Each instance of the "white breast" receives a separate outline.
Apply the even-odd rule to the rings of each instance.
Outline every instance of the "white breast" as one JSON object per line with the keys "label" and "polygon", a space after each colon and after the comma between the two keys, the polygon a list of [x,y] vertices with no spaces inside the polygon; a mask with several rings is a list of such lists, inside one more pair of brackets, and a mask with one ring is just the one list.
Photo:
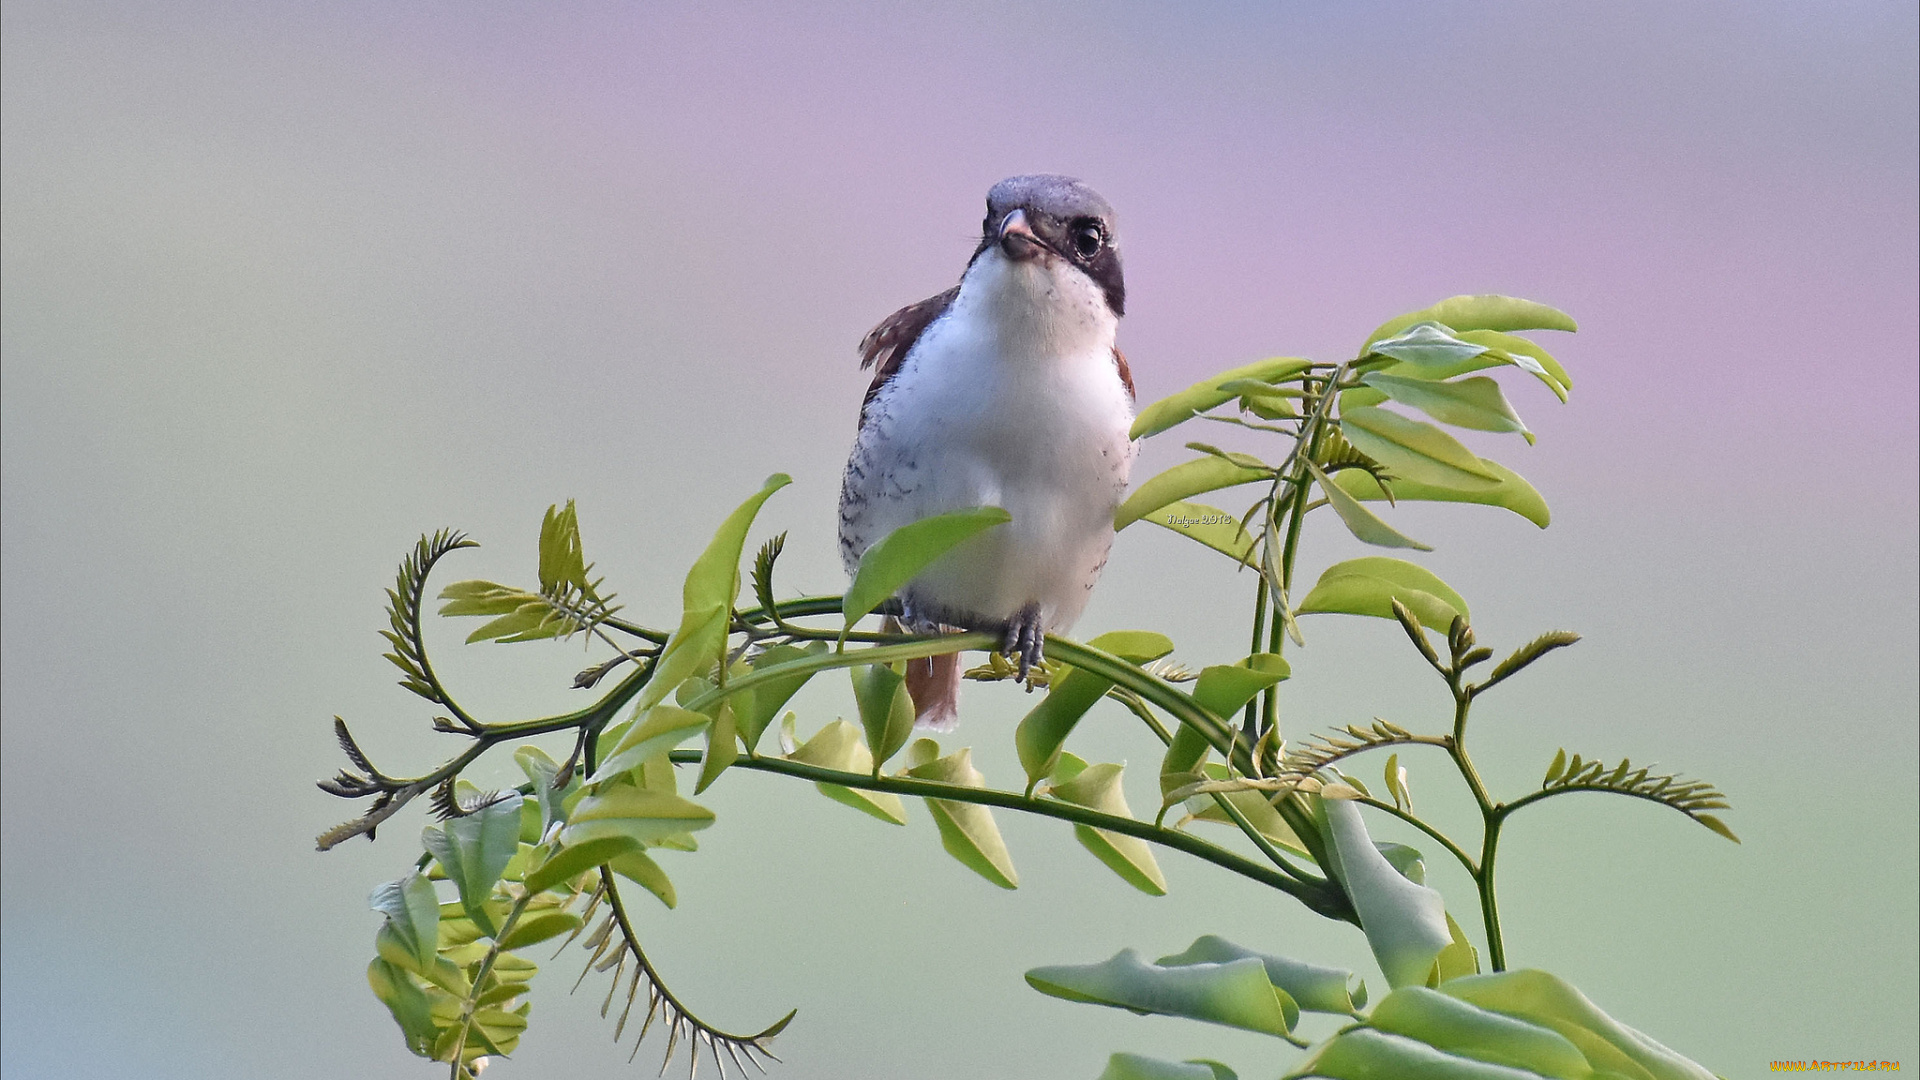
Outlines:
{"label": "white breast", "polygon": [[1112,538],[1112,514],[1124,492],[1135,447],[1127,438],[1133,403],[1118,374],[1112,350],[1117,322],[1096,284],[1059,260],[1011,262],[990,249],[971,266],[952,308],[928,329],[871,405],[849,463],[842,498],[842,549],[850,574],[865,548],[899,526],[926,516],[979,505],[1002,506],[1013,518],[937,563],[902,592],[910,613],[921,620],[979,624],[1007,620],[1029,603],[1038,603],[1046,629],[1063,632],[1077,619],[1105,562]]}

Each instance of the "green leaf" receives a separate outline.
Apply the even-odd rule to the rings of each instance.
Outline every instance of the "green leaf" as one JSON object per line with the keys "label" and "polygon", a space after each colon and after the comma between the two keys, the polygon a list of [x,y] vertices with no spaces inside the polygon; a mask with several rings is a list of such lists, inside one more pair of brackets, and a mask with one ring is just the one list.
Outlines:
{"label": "green leaf", "polygon": [[435,857],[448,878],[456,884],[464,910],[490,937],[497,931],[484,906],[518,848],[522,797],[516,793],[466,815],[450,819],[443,830],[429,827],[423,831],[423,846]]}
{"label": "green leaf", "polygon": [[1525,1070],[1555,1080],[1585,1080],[1593,1074],[1587,1061],[1573,1044],[1556,1032],[1529,1022],[1476,1007],[1465,1001],[1433,989],[1408,986],[1394,991],[1381,1001],[1367,1021],[1378,1030],[1411,1038],[1454,1056]]}
{"label": "green leaf", "polygon": [[1256,653],[1232,665],[1217,665],[1203,668],[1191,693],[1196,703],[1229,722],[1255,695],[1289,677],[1290,669],[1286,661],[1276,653]]}
{"label": "green leaf", "polygon": [[1202,1060],[1174,1063],[1130,1053],[1116,1052],[1110,1056],[1107,1067],[1096,1080],[1237,1080],[1237,1074],[1221,1063]]}
{"label": "green leaf", "polygon": [[1247,468],[1220,457],[1207,455],[1175,466],[1151,478],[1139,486],[1115,512],[1115,529],[1122,529],[1152,512],[1202,493],[1257,481],[1272,481],[1273,471]]}
{"label": "green leaf", "polygon": [[1454,296],[1423,309],[1397,317],[1383,324],[1370,335],[1360,354],[1365,355],[1374,344],[1420,322],[1437,322],[1457,332],[1549,329],[1575,332],[1578,325],[1566,314],[1548,306],[1519,298],[1490,294]]}
{"label": "green leaf", "polygon": [[582,924],[580,916],[573,912],[549,909],[545,911],[524,914],[501,941],[502,949],[517,949],[532,945],[572,931]]}
{"label": "green leaf", "polygon": [[369,965],[367,975],[370,987],[377,999],[387,1006],[401,1030],[408,1049],[417,1056],[430,1057],[439,1033],[426,992],[405,970],[376,957]]}
{"label": "green leaf", "polygon": [[620,855],[610,861],[609,868],[653,893],[669,910],[677,906],[677,895],[672,883],[663,870],[644,851],[635,849]]}
{"label": "green leaf", "polygon": [[[873,771],[872,756],[858,729],[844,720],[834,720],[787,756],[792,760],[838,771],[866,774]],[[829,798],[881,820],[898,825],[905,825],[907,820],[903,802],[895,794],[856,789],[837,784],[817,783],[816,787]]]}
{"label": "green leaf", "polygon": [[1315,798],[1314,806],[1331,841],[1328,850],[1332,871],[1348,893],[1376,959],[1391,987],[1428,984],[1440,952],[1453,942],[1442,897],[1432,889],[1413,883],[1395,869],[1373,844],[1355,803],[1345,800]]}
{"label": "green leaf", "polygon": [[862,556],[852,584],[842,599],[845,623],[849,628],[898,591],[939,558],[980,533],[1011,520],[1011,515],[1000,507],[982,506],[917,520],[895,530],[868,548]]}
{"label": "green leaf", "polygon": [[1571,379],[1563,366],[1546,350],[1527,338],[1489,330],[1465,331],[1458,335],[1461,339],[1489,347],[1485,357],[1516,366],[1531,373],[1550,389],[1563,403],[1568,399],[1571,387]]}
{"label": "green leaf", "polygon": [[[736,694],[732,699],[738,730],[749,751],[756,751],[760,738],[778,712],[812,676],[813,672],[804,673],[773,679]],[[822,655],[831,647],[825,641],[812,641],[803,647],[790,644],[777,645],[767,649],[750,662],[754,671]]]}
{"label": "green leaf", "polygon": [[551,593],[567,585],[582,589],[589,588],[578,525],[575,502],[569,499],[563,509],[550,505],[543,521],[539,543],[539,574],[542,590]]}
{"label": "green leaf", "polygon": [[[1008,852],[988,808],[978,804],[955,802],[928,797],[926,802],[939,830],[944,849],[963,864],[994,884],[1007,889],[1017,888],[1017,877]],[[973,788],[985,788],[984,776],[971,764],[970,749],[963,749],[953,754],[918,765],[909,770],[909,776]]]}
{"label": "green leaf", "polygon": [[1203,380],[1178,393],[1149,405],[1139,413],[1128,436],[1132,439],[1145,438],[1173,427],[1197,414],[1222,404],[1238,395],[1237,391],[1220,389],[1221,385],[1239,380],[1253,380],[1270,385],[1307,371],[1311,362],[1305,359],[1290,357],[1273,357],[1225,371]]}
{"label": "green leaf", "polygon": [[1187,501],[1178,501],[1147,513],[1142,518],[1191,539],[1247,565],[1253,565],[1254,538],[1242,528],[1235,517],[1214,507]]}
{"label": "green leaf", "polygon": [[849,669],[858,710],[871,756],[876,759],[869,768],[884,764],[910,740],[916,713],[902,675],[886,665],[869,665]]}
{"label": "green leaf", "polygon": [[[1074,832],[1084,847],[1129,884],[1150,895],[1161,896],[1167,893],[1166,882],[1149,845],[1141,839],[1077,824]],[[1047,789],[1047,793],[1064,801],[1117,816],[1132,817],[1121,783],[1123,765],[1107,763],[1085,767],[1069,778],[1059,778]]]}
{"label": "green leaf", "polygon": [[1352,534],[1363,542],[1377,546],[1401,548],[1430,551],[1431,547],[1398,532],[1349,495],[1312,461],[1305,461],[1306,467],[1318,482],[1329,503]]}
{"label": "green leaf", "polygon": [[568,826],[561,832],[562,846],[572,846],[607,837],[628,836],[644,846],[657,845],[678,835],[709,827],[715,818],[712,811],[668,792],[626,784],[615,784],[582,799],[573,809]]}
{"label": "green leaf", "polygon": [[1110,680],[1082,669],[1070,668],[1064,674],[1053,679],[1044,698],[1021,720],[1016,729],[1015,738],[1018,755],[1027,776],[1029,789],[1053,772],[1065,740],[1082,717],[1105,696],[1113,684]]}
{"label": "green leaf", "polygon": [[522,746],[515,750],[514,759],[528,778],[533,789],[531,794],[541,813],[541,834],[553,822],[566,820],[566,799],[581,787],[578,776],[570,776],[565,784],[558,788],[553,785],[560,765],[538,747]]}
{"label": "green leaf", "polygon": [[1487,351],[1486,347],[1463,341],[1453,336],[1450,328],[1431,321],[1425,321],[1409,326],[1394,336],[1374,342],[1367,355],[1383,355],[1417,367],[1433,367],[1469,360]]}
{"label": "green leaf", "polygon": [[1375,406],[1343,410],[1340,422],[1341,433],[1356,448],[1386,468],[1392,475],[1439,487],[1466,490],[1489,490],[1500,486],[1500,478],[1480,465],[1480,459],[1441,429]]}
{"label": "green leaf", "polygon": [[685,612],[701,612],[716,607],[730,609],[740,589],[740,563],[747,533],[760,508],[771,495],[791,483],[791,478],[780,472],[769,477],[761,489],[733,511],[716,532],[707,547],[689,570],[683,589],[683,608]]}
{"label": "green leaf", "polygon": [[[1489,489],[1468,491],[1423,484],[1402,477],[1390,480],[1394,501],[1433,501],[1471,503],[1496,506],[1511,510],[1542,528],[1550,523],[1550,512],[1543,498],[1525,479],[1498,463],[1483,458],[1479,459],[1481,469],[1498,479],[1498,485]],[[1366,501],[1384,501],[1388,497],[1372,476],[1362,469],[1346,469],[1335,475],[1334,482],[1355,499]]]}
{"label": "green leaf", "polygon": [[708,739],[700,774],[695,787],[695,795],[700,794],[715,782],[719,777],[739,757],[739,745],[735,721],[731,708],[723,703],[716,718],[707,731]]}
{"label": "green leaf", "polygon": [[1366,1001],[1365,985],[1353,973],[1253,951],[1214,935],[1203,935],[1182,953],[1158,959],[1157,965],[1167,967],[1201,964],[1222,964],[1249,958],[1256,958],[1263,964],[1268,979],[1274,986],[1283,990],[1304,1010],[1353,1016]]}
{"label": "green leaf", "polygon": [[636,722],[626,729],[587,782],[591,784],[602,784],[614,777],[627,773],[661,752],[670,750],[706,730],[713,721],[711,717],[666,704],[654,704],[642,715],[636,712]]}
{"label": "green leaf", "polygon": [[1449,913],[1445,919],[1453,941],[1436,957],[1434,974],[1429,978],[1429,985],[1437,985],[1450,979],[1472,975],[1479,972],[1478,954],[1463,930]]}
{"label": "green leaf", "polygon": [[1039,967],[1026,973],[1027,982],[1042,993],[1068,1000],[1128,1009],[1138,1013],[1177,1016],[1283,1037],[1290,1034],[1300,1009],[1290,996],[1270,983],[1261,960],[1250,958],[1217,964],[1209,963],[1164,967],[1145,963],[1134,949],[1125,949],[1104,964]]}
{"label": "green leaf", "polygon": [[631,851],[641,850],[643,846],[639,839],[631,835],[617,834],[598,837],[585,842],[562,846],[528,874],[524,883],[530,894],[537,894],[565,883],[585,872],[607,863]]}
{"label": "green leaf", "polygon": [[1366,557],[1340,562],[1326,569],[1296,610],[1296,614],[1339,613],[1394,619],[1391,603],[1396,598],[1427,627],[1445,634],[1455,617],[1469,617],[1467,602],[1435,575],[1414,563],[1388,557]]}
{"label": "green leaf", "polygon": [[440,914],[439,901],[432,885],[425,875],[416,872],[402,879],[381,885],[374,890],[369,900],[372,909],[386,915],[387,923],[421,970],[432,964],[437,947]]}
{"label": "green leaf", "polygon": [[[1079,721],[1112,687],[1111,681],[1083,670],[1071,668],[1051,681],[1047,695],[1016,727],[1016,748],[1028,780],[1028,790],[1054,772],[1061,746]],[[1147,631],[1112,631],[1094,638],[1087,646],[1106,652],[1137,666],[1170,654],[1175,647],[1167,636]]]}
{"label": "green leaf", "polygon": [[1543,788],[1553,783],[1565,770],[1567,762],[1566,751],[1562,748],[1557,751],[1548,768],[1542,784]]}
{"label": "green leaf", "polygon": [[1171,792],[1204,778],[1200,770],[1212,746],[1204,734],[1191,726],[1183,723],[1175,731],[1162,764],[1160,781],[1163,800]]}
{"label": "green leaf", "polygon": [[1333,1080],[1540,1080],[1539,1074],[1475,1061],[1443,1052],[1416,1040],[1363,1027],[1354,1027],[1335,1036],[1299,1062],[1284,1080],[1311,1077]]}
{"label": "green leaf", "polygon": [[1487,1010],[1523,1020],[1558,1033],[1577,1048],[1595,1070],[1631,1077],[1644,1076],[1657,1080],[1713,1080],[1712,1072],[1609,1017],[1569,983],[1547,972],[1525,969],[1453,979],[1438,988],[1445,994]]}
{"label": "green leaf", "polygon": [[[1459,427],[1502,433],[1520,433],[1532,444],[1534,437],[1514,411],[1496,381],[1486,377],[1440,382],[1397,376],[1382,371],[1363,375],[1363,381],[1380,390],[1393,400],[1420,410],[1436,420]],[[1343,400],[1343,409],[1350,406]]]}

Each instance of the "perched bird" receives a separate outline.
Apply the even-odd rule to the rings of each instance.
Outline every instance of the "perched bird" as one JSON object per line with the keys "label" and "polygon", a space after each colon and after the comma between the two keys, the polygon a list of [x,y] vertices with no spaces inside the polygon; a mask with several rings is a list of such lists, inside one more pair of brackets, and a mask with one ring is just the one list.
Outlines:
{"label": "perched bird", "polygon": [[[861,341],[862,366],[876,369],[861,410],[859,432],[846,468],[838,515],[842,559],[850,575],[870,545],[914,520],[977,506],[1003,507],[1012,517],[942,557],[899,591],[903,623],[917,633],[962,628],[1003,634],[1003,654],[1017,656],[1022,679],[1041,658],[1044,633],[1067,631],[1082,612],[1111,550],[1114,511],[1125,490],[1136,447],[1130,439],[1134,392],[1128,364],[1114,342],[1124,307],[1124,286],[1111,206],[1076,178],[1028,174],[1003,180],[990,189],[981,239],[956,287],[892,314]],[[961,671],[958,653],[910,664],[907,680],[919,724],[940,731],[954,726]]]}

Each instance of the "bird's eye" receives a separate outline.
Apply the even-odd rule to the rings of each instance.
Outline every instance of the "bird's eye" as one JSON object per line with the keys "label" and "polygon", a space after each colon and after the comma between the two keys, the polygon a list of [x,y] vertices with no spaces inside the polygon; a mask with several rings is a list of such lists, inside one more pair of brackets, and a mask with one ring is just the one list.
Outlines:
{"label": "bird's eye", "polygon": [[1099,253],[1105,243],[1105,236],[1098,224],[1093,222],[1082,222],[1074,228],[1072,235],[1076,252],[1082,259],[1090,259]]}

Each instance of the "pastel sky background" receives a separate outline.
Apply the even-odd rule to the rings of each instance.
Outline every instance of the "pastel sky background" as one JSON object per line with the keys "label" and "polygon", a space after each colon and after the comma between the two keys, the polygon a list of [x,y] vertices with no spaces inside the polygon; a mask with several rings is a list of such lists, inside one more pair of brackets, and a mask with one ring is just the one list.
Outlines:
{"label": "pastel sky background", "polygon": [[[579,498],[587,550],[636,616],[671,622],[681,574],[722,514],[776,469],[794,475],[760,529],[790,528],[789,587],[836,592],[832,502],[863,386],[852,346],[886,312],[948,286],[966,260],[985,188],[1014,171],[1065,171],[1087,178],[1119,208],[1131,304],[1121,335],[1146,400],[1263,354],[1344,358],[1378,321],[1458,292],[1502,291],[1555,303],[1583,325],[1552,343],[1577,382],[1565,407],[1531,383],[1511,390],[1541,442],[1475,441],[1532,479],[1555,508],[1551,530],[1481,508],[1402,507],[1393,520],[1438,547],[1428,562],[1472,601],[1483,641],[1509,645],[1556,626],[1587,637],[1486,707],[1478,732],[1491,782],[1512,795],[1533,786],[1556,747],[1665,764],[1721,785],[1741,847],[1647,803],[1570,798],[1516,822],[1502,858],[1510,957],[1563,974],[1616,1016],[1736,1079],[1783,1058],[1920,1060],[1920,801],[1916,797],[1917,10],[1911,2],[806,5],[18,2],[1,6],[4,552],[0,1064],[9,1078],[427,1077],[363,982],[376,926],[365,895],[413,861],[420,814],[323,857],[311,837],[351,813],[312,785],[339,765],[327,723],[338,712],[395,771],[427,767],[449,751],[380,656],[381,589],[418,533],[453,524],[483,540],[448,576],[530,580],[537,521],[550,502]],[[775,1077],[1089,1077],[1113,1050],[1222,1058],[1250,1078],[1278,1076],[1295,1052],[1260,1038],[1041,998],[1020,980],[1028,966],[1177,951],[1202,932],[1376,976],[1360,935],[1170,853],[1171,897],[1148,900],[1097,868],[1062,827],[1002,818],[1024,887],[1002,894],[942,855],[924,813],[894,831],[776,778],[737,775],[709,793],[720,818],[697,855],[672,860],[681,908],[645,910],[647,943],[679,992],[717,1023],[748,1030],[798,1006]],[[1173,535],[1126,531],[1080,632],[1164,628],[1195,665],[1237,657],[1249,586]],[[1434,724],[1442,705],[1394,626],[1316,616],[1285,702],[1289,735],[1367,718]],[[549,964],[528,1040],[500,1078],[623,1074],[572,954]],[[463,629],[439,628],[444,670],[490,716],[569,708],[575,648],[456,646]],[[964,729],[990,779],[1012,783],[1011,725],[1030,702],[1002,687],[970,688]],[[1134,762],[1134,807],[1149,804],[1153,749],[1115,716],[1084,729],[1083,755]],[[1415,794],[1453,825],[1468,823],[1440,768],[1414,759]],[[1359,552],[1328,520],[1302,556],[1308,572]],[[801,700],[806,728],[849,707],[828,687]],[[1455,910],[1472,911],[1464,878],[1434,869]],[[1178,460],[1174,440],[1149,446],[1139,476]]]}

